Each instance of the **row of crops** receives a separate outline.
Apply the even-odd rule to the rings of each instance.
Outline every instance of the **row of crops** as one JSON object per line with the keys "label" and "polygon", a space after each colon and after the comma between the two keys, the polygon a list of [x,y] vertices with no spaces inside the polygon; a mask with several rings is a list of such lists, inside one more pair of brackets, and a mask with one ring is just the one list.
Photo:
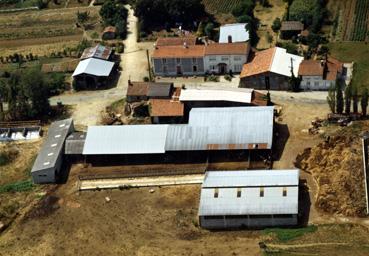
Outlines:
{"label": "row of crops", "polygon": [[236,6],[242,1],[240,0],[203,0],[203,3],[207,11],[208,11],[211,13],[227,13],[231,12],[234,8]]}
{"label": "row of crops", "polygon": [[358,0],[356,1],[355,14],[355,23],[351,38],[352,41],[364,41],[367,36],[368,30],[368,26],[369,18],[368,20],[369,12],[369,0]]}

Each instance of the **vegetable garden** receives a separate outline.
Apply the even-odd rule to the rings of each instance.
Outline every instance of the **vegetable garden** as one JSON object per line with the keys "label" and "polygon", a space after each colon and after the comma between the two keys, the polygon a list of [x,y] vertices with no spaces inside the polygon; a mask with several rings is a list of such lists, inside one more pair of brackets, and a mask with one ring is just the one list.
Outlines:
{"label": "vegetable garden", "polygon": [[221,0],[203,0],[203,3],[207,11],[214,14],[215,13],[229,13],[242,1],[240,0],[227,0],[229,1]]}
{"label": "vegetable garden", "polygon": [[368,20],[369,10],[369,0],[357,0],[355,8],[355,23],[354,28],[352,31],[351,40],[354,41],[363,41],[366,39],[368,30],[368,26],[369,18]]}

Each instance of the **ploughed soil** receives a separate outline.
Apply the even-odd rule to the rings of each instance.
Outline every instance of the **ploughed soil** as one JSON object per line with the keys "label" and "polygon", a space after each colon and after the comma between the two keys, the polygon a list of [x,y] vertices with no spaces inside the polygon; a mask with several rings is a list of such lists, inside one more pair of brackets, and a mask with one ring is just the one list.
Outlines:
{"label": "ploughed soil", "polygon": [[353,127],[342,128],[332,134],[327,134],[325,140],[317,145],[306,149],[296,159],[296,166],[311,174],[315,181],[318,187],[315,197],[315,207],[319,210],[327,213],[336,214],[353,217],[364,217],[366,210],[364,179],[362,153],[360,131],[365,129],[366,124],[360,123],[353,124]]}

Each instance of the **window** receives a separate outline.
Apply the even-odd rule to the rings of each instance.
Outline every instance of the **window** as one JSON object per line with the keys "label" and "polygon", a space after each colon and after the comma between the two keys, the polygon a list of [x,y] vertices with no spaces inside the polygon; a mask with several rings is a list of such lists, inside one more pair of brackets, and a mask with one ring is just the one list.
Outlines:
{"label": "window", "polygon": [[177,58],[176,61],[178,63],[182,62],[181,61],[180,58]]}
{"label": "window", "polygon": [[310,81],[307,81],[306,84],[308,86],[310,86]]}
{"label": "window", "polygon": [[57,146],[56,142],[55,144],[52,144],[51,147],[56,147]]}
{"label": "window", "polygon": [[211,56],[210,58],[209,56],[209,61],[216,61],[216,57],[215,56]]}
{"label": "window", "polygon": [[228,35],[228,43],[232,43],[232,36],[230,35]]}
{"label": "window", "polygon": [[164,58],[162,60],[163,64],[166,64],[167,60],[168,59]]}
{"label": "window", "polygon": [[243,59],[239,56],[235,56],[234,59],[234,61],[241,61]]}
{"label": "window", "polygon": [[241,188],[237,188],[237,198],[240,198],[241,196]]}
{"label": "window", "polygon": [[65,126],[65,124],[60,124],[59,127],[61,128]]}
{"label": "window", "polygon": [[54,155],[54,153],[48,153],[48,156],[50,156]]}
{"label": "window", "polygon": [[264,189],[262,186],[260,189],[260,197],[264,197]]}
{"label": "window", "polygon": [[197,66],[193,66],[193,72],[197,72]]}
{"label": "window", "polygon": [[287,189],[285,186],[283,189],[283,197],[286,197],[287,195]]}
{"label": "window", "polygon": [[220,189],[216,188],[214,190],[214,198],[218,198],[219,194],[219,190]]}
{"label": "window", "polygon": [[319,86],[319,82],[317,81],[315,81],[314,84],[315,86]]}
{"label": "window", "polygon": [[54,136],[56,137],[54,138],[58,138],[62,136],[59,134]]}
{"label": "window", "polygon": [[221,59],[223,61],[228,61],[230,59],[226,56],[222,56]]}
{"label": "window", "polygon": [[163,66],[163,72],[166,73],[167,73],[167,66]]}
{"label": "window", "polygon": [[197,63],[197,60],[198,59],[194,58],[192,59],[193,63]]}
{"label": "window", "polygon": [[234,65],[234,68],[235,72],[240,72],[242,69],[242,65]]}

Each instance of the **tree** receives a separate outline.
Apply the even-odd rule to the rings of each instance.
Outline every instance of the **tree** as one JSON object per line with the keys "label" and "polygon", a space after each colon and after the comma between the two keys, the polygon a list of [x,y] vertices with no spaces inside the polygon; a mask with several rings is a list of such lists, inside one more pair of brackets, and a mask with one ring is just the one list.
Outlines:
{"label": "tree", "polygon": [[212,36],[214,28],[214,24],[212,22],[208,22],[204,29],[204,31],[205,35],[209,37],[210,39]]}
{"label": "tree", "polygon": [[361,105],[362,113],[363,117],[366,117],[367,113],[368,99],[368,90],[369,89],[365,88],[362,93],[361,100]]}
{"label": "tree", "polygon": [[117,31],[117,35],[122,39],[124,39],[126,37],[127,29],[127,25],[125,20],[121,20],[117,22],[115,26],[116,26]]}
{"label": "tree", "polygon": [[89,11],[81,12],[78,11],[76,15],[77,15],[77,23],[82,25],[83,27],[84,25],[87,21],[88,21],[90,16],[90,12]]}
{"label": "tree", "polygon": [[352,89],[352,93],[353,107],[353,111],[354,113],[358,113],[358,93],[356,88],[355,87]]}
{"label": "tree", "polygon": [[341,87],[337,81],[336,84],[336,111],[338,114],[342,114],[344,109],[344,104],[343,95]]}
{"label": "tree", "polygon": [[332,113],[335,113],[336,107],[336,93],[335,86],[331,85],[328,92],[327,101],[330,109]]}
{"label": "tree", "polygon": [[277,33],[280,29],[281,27],[281,22],[280,18],[277,17],[273,22],[272,26],[271,27],[273,31]]}
{"label": "tree", "polygon": [[352,98],[351,91],[351,87],[349,84],[347,87],[346,85],[345,92],[345,112],[348,116],[350,114],[351,110],[351,96]]}

